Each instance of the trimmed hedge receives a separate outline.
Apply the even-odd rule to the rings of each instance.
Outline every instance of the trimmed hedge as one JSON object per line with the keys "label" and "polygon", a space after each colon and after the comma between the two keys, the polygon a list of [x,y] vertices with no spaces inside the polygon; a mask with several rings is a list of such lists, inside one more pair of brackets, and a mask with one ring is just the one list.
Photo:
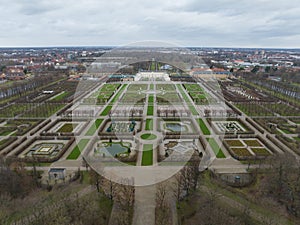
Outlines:
{"label": "trimmed hedge", "polygon": [[246,118],[247,123],[248,122],[254,127],[261,133],[264,134],[265,130],[264,132],[264,128],[263,130],[260,126],[257,126],[259,125],[252,120],[253,119]]}

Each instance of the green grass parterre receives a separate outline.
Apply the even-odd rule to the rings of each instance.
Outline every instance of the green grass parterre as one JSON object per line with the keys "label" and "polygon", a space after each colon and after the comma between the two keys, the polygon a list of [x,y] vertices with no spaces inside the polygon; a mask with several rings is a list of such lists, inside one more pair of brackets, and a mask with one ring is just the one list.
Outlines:
{"label": "green grass parterre", "polygon": [[96,119],[95,123],[93,123],[91,127],[89,129],[86,134],[86,136],[90,136],[94,135],[97,130],[100,126],[103,121],[103,119]]}
{"label": "green grass parterre", "polygon": [[149,166],[153,165],[153,145],[151,144],[146,144],[144,145],[143,146],[143,152],[141,165],[144,166]]}
{"label": "green grass parterre", "polygon": [[217,143],[214,138],[207,138],[207,140],[209,144],[214,152],[217,158],[226,158],[223,152]]}
{"label": "green grass parterre", "polygon": [[67,158],[67,160],[77,160],[81,153],[84,149],[88,143],[89,141],[89,139],[83,139],[79,141],[79,142],[72,151]]}
{"label": "green grass parterre", "polygon": [[144,140],[153,140],[157,138],[157,136],[153,134],[149,133],[144,133],[146,134],[141,135],[141,138]]}
{"label": "green grass parterre", "polygon": [[153,130],[153,119],[146,119],[145,131],[146,130],[148,131]]}
{"label": "green grass parterre", "polygon": [[204,122],[200,117],[198,120],[197,118],[197,120],[202,132],[203,132],[204,135],[209,135],[212,133],[210,131]]}
{"label": "green grass parterre", "polygon": [[57,132],[64,133],[69,133],[73,132],[73,130],[79,125],[75,123],[66,123],[61,127],[59,128]]}

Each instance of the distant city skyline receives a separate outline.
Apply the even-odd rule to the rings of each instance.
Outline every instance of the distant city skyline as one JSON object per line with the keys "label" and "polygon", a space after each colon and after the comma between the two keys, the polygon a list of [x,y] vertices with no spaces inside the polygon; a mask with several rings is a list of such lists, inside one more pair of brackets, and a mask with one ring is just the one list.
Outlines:
{"label": "distant city skyline", "polygon": [[0,47],[26,47],[93,46],[120,46],[147,40],[152,40],[170,43],[180,46],[209,47],[271,48],[300,48],[300,30],[300,6],[297,1],[259,0],[248,1],[222,0],[209,1],[197,0],[180,0],[175,2],[170,0],[161,2],[157,0],[149,1],[126,0],[120,1],[113,0],[109,1],[85,0],[83,4],[69,0],[55,0],[51,1],[39,0],[12,0],[8,3],[0,0],[1,15],[0,30]]}

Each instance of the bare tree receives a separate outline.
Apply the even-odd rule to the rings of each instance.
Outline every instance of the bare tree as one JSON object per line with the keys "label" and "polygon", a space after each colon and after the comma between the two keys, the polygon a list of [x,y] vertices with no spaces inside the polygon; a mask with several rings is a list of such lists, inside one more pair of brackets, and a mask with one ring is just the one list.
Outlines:
{"label": "bare tree", "polygon": [[183,179],[180,173],[177,173],[175,176],[175,181],[174,181],[172,186],[172,190],[174,194],[175,199],[176,197],[177,202],[179,202],[182,196]]}
{"label": "bare tree", "polygon": [[168,200],[167,191],[167,183],[162,183],[157,186],[156,199],[155,220],[157,225],[163,225],[170,224],[171,220],[171,213],[169,204]]}
{"label": "bare tree", "polygon": [[96,186],[97,192],[100,192],[100,188],[102,184],[103,180],[103,177],[100,175],[95,171],[91,169],[89,172],[90,176],[90,182],[91,184]]}

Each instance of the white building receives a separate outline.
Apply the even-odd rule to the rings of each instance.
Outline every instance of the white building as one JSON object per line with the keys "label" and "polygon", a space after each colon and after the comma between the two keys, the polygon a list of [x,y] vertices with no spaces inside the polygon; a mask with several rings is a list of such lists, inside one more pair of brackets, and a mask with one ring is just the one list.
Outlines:
{"label": "white building", "polygon": [[161,79],[166,81],[170,81],[171,80],[168,74],[169,73],[163,72],[139,72],[135,77],[135,79],[133,80],[138,81],[146,78],[147,79],[151,80],[152,79]]}

